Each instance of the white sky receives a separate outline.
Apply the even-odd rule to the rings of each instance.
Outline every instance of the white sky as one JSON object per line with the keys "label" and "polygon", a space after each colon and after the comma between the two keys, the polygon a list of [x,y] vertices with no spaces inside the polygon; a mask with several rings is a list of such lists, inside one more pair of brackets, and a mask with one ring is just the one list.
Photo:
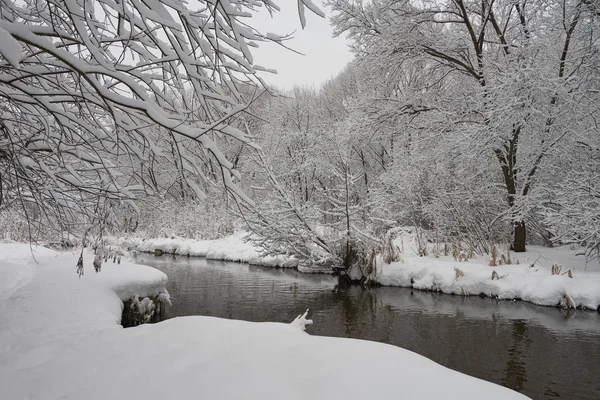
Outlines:
{"label": "white sky", "polygon": [[[267,83],[283,88],[288,89],[295,85],[311,85],[320,86],[323,82],[337,75],[341,70],[352,58],[345,41],[343,37],[333,38],[328,19],[321,18],[307,9],[305,11],[307,23],[306,28],[302,30],[298,14],[297,1],[281,0],[277,2],[281,10],[271,18],[267,12],[256,15],[252,18],[252,25],[263,34],[270,32],[282,35],[295,32],[293,39],[283,42],[288,46],[304,54],[300,55],[284,48],[274,43],[259,43],[259,48],[251,48],[255,63],[269,69],[276,69],[279,74],[261,74]],[[313,1],[326,15],[330,13],[328,9],[322,6],[322,0]]]}

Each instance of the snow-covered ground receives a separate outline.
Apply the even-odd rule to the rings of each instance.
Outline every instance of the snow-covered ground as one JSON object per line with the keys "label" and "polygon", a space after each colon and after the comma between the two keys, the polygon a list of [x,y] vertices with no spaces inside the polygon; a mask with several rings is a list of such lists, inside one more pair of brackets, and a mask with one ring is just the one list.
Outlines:
{"label": "snow-covered ground", "polygon": [[177,255],[206,257],[208,259],[248,263],[252,265],[257,265],[269,267],[292,268],[297,268],[302,272],[312,273],[316,272],[323,273],[328,273],[332,271],[318,268],[303,267],[298,265],[298,260],[293,257],[277,256],[269,256],[261,255],[261,249],[256,248],[249,242],[243,240],[247,233],[240,232],[215,240],[201,240],[187,239],[178,237],[170,238],[157,238],[149,239],[136,243],[135,249],[141,252],[154,253],[157,249],[166,254],[173,254]]}
{"label": "snow-covered ground", "polygon": [[[489,266],[489,257],[478,257],[465,261],[455,261],[452,256],[431,256],[420,257],[408,244],[399,262],[388,264],[379,263],[375,280],[385,286],[412,287],[416,289],[431,290],[460,295],[484,295],[501,299],[519,299],[546,306],[583,307],[595,310],[600,306],[600,270],[597,259],[587,263],[584,256],[578,256],[567,246],[552,248],[537,246],[528,246],[528,252],[511,254],[512,265]],[[552,275],[552,265],[561,265],[560,274]],[[411,243],[411,239],[404,238],[404,243]],[[566,273],[570,269],[572,278]]]}
{"label": "snow-covered ground", "polygon": [[353,399],[375,398],[382,399],[522,399],[526,397],[502,387],[450,370],[414,353],[393,346],[365,341],[311,336],[302,331],[307,320],[301,318],[290,324],[245,322],[206,317],[175,318],[158,324],[125,329],[118,325],[122,305],[120,299],[163,292],[166,278],[160,271],[124,261],[120,264],[105,263],[99,275],[93,272],[90,254],[85,254],[86,273],[80,280],[75,272],[78,253],[60,253],[41,248],[34,248],[36,261],[32,260],[29,245],[0,243],[0,397],[4,399],[154,399],[199,397],[213,399],[330,399],[334,398]]}

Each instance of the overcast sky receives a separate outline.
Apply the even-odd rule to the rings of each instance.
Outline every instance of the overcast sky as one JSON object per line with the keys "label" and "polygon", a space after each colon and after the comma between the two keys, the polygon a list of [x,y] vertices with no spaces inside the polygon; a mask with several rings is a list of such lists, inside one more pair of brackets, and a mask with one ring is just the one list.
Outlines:
{"label": "overcast sky", "polygon": [[[281,12],[275,13],[272,19],[267,12],[254,16],[252,24],[263,34],[270,32],[281,35],[295,32],[294,38],[284,42],[290,47],[304,54],[300,55],[285,49],[273,43],[260,43],[258,49],[252,48],[255,63],[264,67],[277,70],[279,74],[261,74],[266,82],[282,88],[290,88],[295,85],[313,85],[318,86],[328,79],[337,75],[352,57],[343,38],[333,38],[329,21],[314,14],[309,9],[305,10],[307,22],[306,28],[302,30],[298,14],[297,1],[282,0],[276,3],[281,7]],[[329,10],[322,6],[322,0],[313,0],[317,5],[329,16]]]}

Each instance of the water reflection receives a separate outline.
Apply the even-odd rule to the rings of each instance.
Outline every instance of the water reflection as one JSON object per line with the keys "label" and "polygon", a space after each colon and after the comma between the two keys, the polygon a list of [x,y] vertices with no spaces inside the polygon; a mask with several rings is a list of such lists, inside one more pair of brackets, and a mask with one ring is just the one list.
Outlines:
{"label": "water reflection", "polygon": [[527,323],[523,320],[515,320],[512,322],[513,340],[513,344],[509,347],[508,352],[509,357],[505,369],[506,374],[502,381],[503,385],[517,391],[522,391],[523,385],[527,380],[525,362],[529,339],[528,338],[528,330]]}
{"label": "water reflection", "polygon": [[535,399],[561,398],[572,399],[600,399],[600,314],[587,311],[563,311],[522,302],[513,302],[421,292],[398,288],[364,289],[356,286],[335,289],[336,279],[329,276],[300,274],[294,271],[268,269],[233,263],[214,262],[198,259],[142,256],[140,261],[165,271],[169,277],[169,290],[173,298],[172,316],[193,315],[206,315],[257,321],[273,321],[288,322],[309,307],[314,324],[307,329],[311,334],[366,339],[397,345],[416,352],[450,368],[518,390]]}

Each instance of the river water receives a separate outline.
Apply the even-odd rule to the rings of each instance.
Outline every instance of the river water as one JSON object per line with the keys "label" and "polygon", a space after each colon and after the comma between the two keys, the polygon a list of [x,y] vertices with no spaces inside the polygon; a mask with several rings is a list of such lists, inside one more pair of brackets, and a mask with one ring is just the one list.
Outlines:
{"label": "river water", "polygon": [[413,351],[455,370],[512,388],[535,399],[600,400],[600,314],[592,311],[566,310],[537,306],[523,302],[498,301],[476,297],[464,297],[386,287],[366,289],[356,286],[345,289],[336,288],[337,280],[332,276],[303,274],[295,271],[255,267],[243,264],[182,257],[139,255],[138,262],[163,270],[169,277],[168,289],[173,301],[170,316],[203,315],[252,321],[289,322],[309,307],[314,324],[306,329],[310,334],[365,339],[396,345]]}

